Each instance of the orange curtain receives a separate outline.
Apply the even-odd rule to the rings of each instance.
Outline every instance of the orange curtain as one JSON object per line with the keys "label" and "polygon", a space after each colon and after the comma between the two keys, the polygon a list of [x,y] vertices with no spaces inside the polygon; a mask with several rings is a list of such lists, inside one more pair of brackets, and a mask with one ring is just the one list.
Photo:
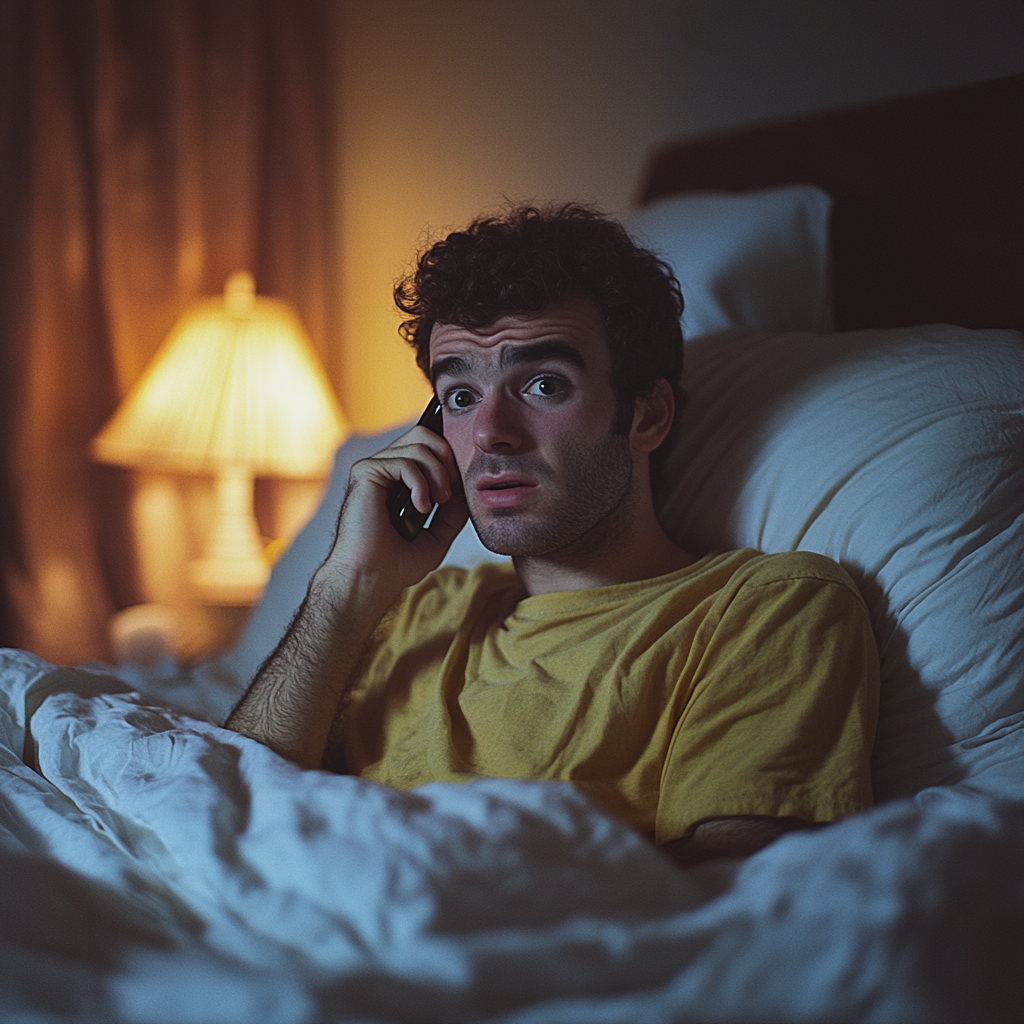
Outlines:
{"label": "orange curtain", "polygon": [[64,663],[107,657],[106,624],[112,611],[141,599],[128,519],[130,479],[126,471],[92,463],[88,443],[142,371],[184,307],[202,295],[220,292],[230,271],[252,269],[260,291],[285,298],[296,306],[328,366],[328,166],[330,15],[328,0],[18,0],[0,5],[3,152],[0,158],[0,377],[0,557],[4,574],[0,613],[1,641]]}

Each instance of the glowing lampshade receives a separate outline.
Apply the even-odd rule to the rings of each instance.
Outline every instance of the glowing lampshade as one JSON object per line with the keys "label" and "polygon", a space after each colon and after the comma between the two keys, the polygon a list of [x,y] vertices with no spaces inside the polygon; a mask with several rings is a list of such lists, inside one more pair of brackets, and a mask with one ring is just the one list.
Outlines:
{"label": "glowing lampshade", "polygon": [[282,301],[256,296],[253,275],[241,271],[229,277],[223,297],[200,301],[179,320],[149,367],[92,444],[98,461],[151,470],[216,475],[216,514],[204,556],[192,564],[189,575],[200,597],[212,603],[243,604],[255,600],[269,575],[253,513],[253,475],[308,478],[327,475],[335,449],[348,431],[328,380],[294,311]]}

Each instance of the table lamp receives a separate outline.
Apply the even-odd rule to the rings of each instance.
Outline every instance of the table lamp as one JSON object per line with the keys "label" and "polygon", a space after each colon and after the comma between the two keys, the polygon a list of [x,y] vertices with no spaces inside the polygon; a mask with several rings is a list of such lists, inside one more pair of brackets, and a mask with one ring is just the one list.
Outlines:
{"label": "table lamp", "polygon": [[242,605],[256,601],[269,576],[253,510],[253,476],[318,478],[328,474],[333,454],[348,429],[323,369],[295,312],[283,301],[256,295],[253,275],[239,271],[228,278],[223,298],[202,299],[181,317],[147,369],[93,442],[93,455],[98,461],[154,471],[215,475],[215,513],[203,556],[190,564],[188,576],[199,599],[207,604]]}

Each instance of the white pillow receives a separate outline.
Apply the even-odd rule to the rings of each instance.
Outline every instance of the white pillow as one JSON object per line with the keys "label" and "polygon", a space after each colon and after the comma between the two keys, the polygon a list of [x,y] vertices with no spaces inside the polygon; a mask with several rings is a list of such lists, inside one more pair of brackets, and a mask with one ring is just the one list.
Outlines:
{"label": "white pillow", "polygon": [[986,778],[989,788],[1024,789],[1024,449],[1024,342],[1015,332],[928,327],[822,335],[738,331],[686,343],[686,377],[689,399],[679,443],[667,462],[661,516],[668,533],[694,552],[749,546],[772,552],[798,549],[818,551],[839,561],[857,581],[871,610],[882,663],[882,707],[874,759],[876,799],[914,793],[926,786]]}
{"label": "white pillow", "polygon": [[657,201],[624,219],[625,225],[638,243],[656,252],[672,266],[681,285],[685,303],[682,325],[686,339],[741,326],[774,331],[828,331],[833,329],[829,265],[829,220],[832,203],[828,194],[810,185],[791,185],[758,191],[739,193],[690,193]]}

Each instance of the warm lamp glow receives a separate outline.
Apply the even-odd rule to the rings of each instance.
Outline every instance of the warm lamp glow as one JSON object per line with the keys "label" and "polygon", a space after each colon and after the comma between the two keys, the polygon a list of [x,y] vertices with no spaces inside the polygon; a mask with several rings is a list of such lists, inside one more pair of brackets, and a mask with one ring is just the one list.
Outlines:
{"label": "warm lamp glow", "polygon": [[333,453],[348,431],[329,383],[297,316],[285,302],[255,295],[253,275],[241,271],[228,278],[224,297],[198,302],[177,324],[139,381],[92,444],[98,461],[151,470],[216,474],[217,513],[204,556],[190,567],[192,580],[202,598],[213,603],[247,603],[257,597],[268,576],[253,515],[253,476],[322,477],[329,471]]}

